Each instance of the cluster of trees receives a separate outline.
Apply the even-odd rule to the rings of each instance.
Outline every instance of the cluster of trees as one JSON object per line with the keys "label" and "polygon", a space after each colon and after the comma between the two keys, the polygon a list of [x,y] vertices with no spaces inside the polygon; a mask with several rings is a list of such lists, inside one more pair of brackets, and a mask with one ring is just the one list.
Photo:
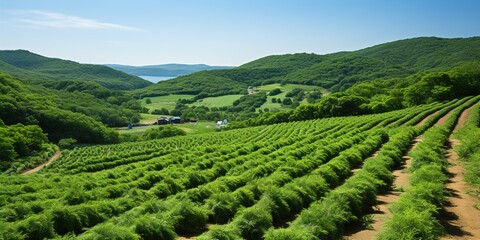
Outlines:
{"label": "cluster of trees", "polygon": [[[27,125],[37,125],[48,135],[48,139],[55,143],[64,138],[73,138],[77,140],[81,143],[111,143],[118,142],[118,133],[108,128],[100,122],[91,117],[84,114],[62,109],[55,102],[55,97],[42,94],[48,92],[48,90],[40,91],[36,92],[32,90],[33,87],[14,79],[8,75],[0,74],[0,111],[0,117],[6,125],[13,125],[19,123]],[[71,98],[71,102],[77,101],[80,106],[82,98],[76,99]],[[95,106],[95,101],[87,104]],[[95,111],[101,112],[102,108]]]}
{"label": "cluster of trees", "polygon": [[186,135],[186,132],[176,127],[170,126],[163,126],[158,128],[150,129],[146,130],[142,138],[146,140],[160,139],[163,138],[175,136],[179,136]]}
{"label": "cluster of trees", "polygon": [[[299,88],[295,88],[290,91],[290,92],[286,93],[285,98],[283,98],[283,100],[279,98],[273,98],[271,99],[272,103],[280,103],[286,106],[296,107],[299,106],[302,101],[306,98],[308,103],[314,103],[318,101],[322,97],[322,93],[318,91],[313,91],[308,93],[307,94],[305,90]],[[272,97],[274,95],[268,94]]]}
{"label": "cluster of trees", "polygon": [[[0,172],[17,172],[22,170],[27,166],[31,166],[48,157],[49,150],[53,147],[49,143],[46,135],[39,126],[35,125],[22,125],[24,124],[6,125],[0,118]],[[48,152],[45,157],[43,153],[44,150]]]}

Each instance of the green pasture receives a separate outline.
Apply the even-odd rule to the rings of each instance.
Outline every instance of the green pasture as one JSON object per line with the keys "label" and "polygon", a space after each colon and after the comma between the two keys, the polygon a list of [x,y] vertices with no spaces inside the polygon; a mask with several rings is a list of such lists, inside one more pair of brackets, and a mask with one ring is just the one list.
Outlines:
{"label": "green pasture", "polygon": [[[187,135],[214,132],[216,128],[216,123],[212,121],[200,121],[196,123],[193,123],[174,124],[172,125],[178,128],[181,129],[187,133]],[[157,126],[159,125],[150,125],[148,126],[144,126],[134,127],[131,129],[125,128],[127,127],[115,129],[117,130],[119,134],[126,134],[143,135],[144,132],[148,129],[162,127],[163,125]]]}
{"label": "green pasture", "polygon": [[288,92],[294,89],[295,88],[303,89],[306,91],[313,91],[317,90],[321,92],[324,96],[330,92],[322,87],[310,85],[292,84],[283,84],[277,83],[275,84],[270,84],[257,87],[255,87],[255,90],[262,91],[270,91],[276,88],[278,88],[282,90],[282,92]]}
{"label": "green pasture", "polygon": [[[167,95],[165,96],[149,97],[141,99],[140,101],[142,107],[146,107],[147,108],[151,111],[151,110],[165,108],[169,110],[169,111],[174,109],[177,101],[181,98],[186,99],[190,99],[194,97],[194,95]],[[148,104],[146,103],[146,99],[150,99],[152,103]]]}
{"label": "green pasture", "polygon": [[205,106],[210,108],[213,107],[217,107],[232,106],[233,102],[245,95],[224,95],[226,96],[213,97],[209,97],[188,105],[189,106]]}

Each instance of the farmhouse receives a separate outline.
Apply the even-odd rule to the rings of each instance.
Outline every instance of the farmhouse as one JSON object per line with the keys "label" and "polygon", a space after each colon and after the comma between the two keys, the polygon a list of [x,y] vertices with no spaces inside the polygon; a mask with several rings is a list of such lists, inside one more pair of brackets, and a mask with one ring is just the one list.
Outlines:
{"label": "farmhouse", "polygon": [[223,127],[227,126],[228,122],[227,119],[222,120],[224,121],[221,120],[216,122],[216,128],[219,129]]}
{"label": "farmhouse", "polygon": [[254,90],[252,86],[250,86],[247,88],[248,94],[254,94]]}
{"label": "farmhouse", "polygon": [[161,117],[157,118],[157,125],[165,125],[169,123],[169,119],[168,121],[167,117],[163,116],[159,116]]}
{"label": "farmhouse", "polygon": [[169,120],[171,124],[175,123],[179,123],[177,124],[181,123],[181,118],[177,116],[171,116]]}

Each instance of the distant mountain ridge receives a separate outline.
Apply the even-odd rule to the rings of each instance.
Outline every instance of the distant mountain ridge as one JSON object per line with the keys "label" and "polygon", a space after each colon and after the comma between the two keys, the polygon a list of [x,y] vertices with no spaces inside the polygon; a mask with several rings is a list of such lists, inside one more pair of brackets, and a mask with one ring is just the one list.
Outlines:
{"label": "distant mountain ridge", "polygon": [[64,81],[78,81],[95,83],[107,88],[115,90],[130,90],[145,87],[152,83],[139,77],[130,75],[103,65],[83,64],[67,60],[46,57],[24,50],[0,50],[0,72],[4,72],[23,80],[40,83]]}
{"label": "distant mountain ridge", "polygon": [[235,67],[229,66],[211,66],[204,64],[168,64],[154,65],[138,66],[134,66],[114,64],[106,64],[104,65],[112,68],[132,75],[139,76],[152,76],[171,77],[175,77],[205,70],[230,69]]}

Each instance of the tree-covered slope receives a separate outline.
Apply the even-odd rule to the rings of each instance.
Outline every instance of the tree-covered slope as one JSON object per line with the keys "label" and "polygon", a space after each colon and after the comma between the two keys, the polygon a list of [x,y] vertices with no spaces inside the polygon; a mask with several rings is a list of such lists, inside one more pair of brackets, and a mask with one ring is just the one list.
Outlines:
{"label": "tree-covered slope", "polygon": [[[92,98],[87,95],[68,93],[64,95],[54,95],[56,92],[37,86],[32,86],[15,79],[8,75],[0,73],[0,120],[7,125],[12,125],[20,123],[27,125],[38,125],[48,136],[49,140],[55,143],[64,138],[73,138],[83,143],[101,143],[114,142],[118,141],[118,134],[114,131],[105,127],[99,120],[82,113],[82,110],[75,111],[68,107],[84,108],[84,112],[96,110],[88,106],[98,106],[99,102],[90,101]],[[77,106],[69,105],[74,102]],[[99,107],[96,111],[103,111]]]}
{"label": "tree-covered slope", "polygon": [[81,64],[71,61],[46,57],[23,50],[2,50],[0,53],[0,70],[10,74],[23,80],[27,78],[29,82],[37,82],[42,83],[54,81],[71,81],[71,80],[97,83],[110,89],[129,90],[145,87],[152,84],[145,80],[105,66],[88,64]]}
{"label": "tree-covered slope", "polygon": [[418,72],[442,71],[447,70],[466,62],[480,60],[480,37],[449,39],[430,37],[421,37],[382,44],[356,51],[321,55],[303,53],[282,55],[268,56],[229,70],[216,70],[201,72],[162,82],[137,91],[137,95],[155,95],[159,93],[179,93],[179,86],[183,86],[182,91],[190,91],[197,94],[203,92],[212,95],[219,95],[220,90],[216,86],[223,85],[222,92],[236,92],[250,85],[260,85],[272,83],[295,83],[321,86],[334,91],[344,91],[355,83],[380,79],[406,77]]}

